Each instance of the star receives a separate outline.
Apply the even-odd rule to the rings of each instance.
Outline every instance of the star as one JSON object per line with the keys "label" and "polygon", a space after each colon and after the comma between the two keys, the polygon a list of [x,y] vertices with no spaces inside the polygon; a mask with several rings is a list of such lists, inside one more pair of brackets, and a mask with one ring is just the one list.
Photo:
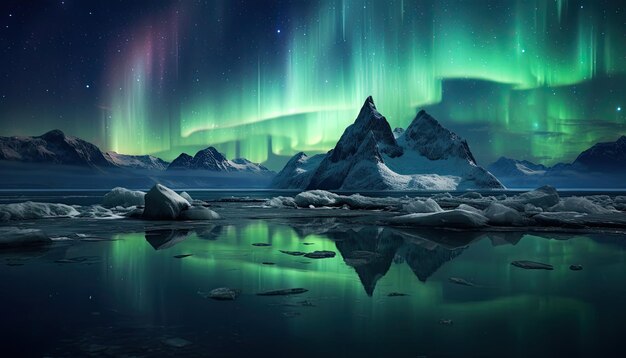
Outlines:
{"label": "star", "polygon": [[618,106],[617,109],[618,112],[622,111],[621,110],[621,106]]}
{"label": "star", "polygon": [[277,33],[280,34],[281,32],[281,30],[279,29],[277,29]]}
{"label": "star", "polygon": [[88,89],[91,87],[89,86],[91,85],[87,84],[84,86]]}

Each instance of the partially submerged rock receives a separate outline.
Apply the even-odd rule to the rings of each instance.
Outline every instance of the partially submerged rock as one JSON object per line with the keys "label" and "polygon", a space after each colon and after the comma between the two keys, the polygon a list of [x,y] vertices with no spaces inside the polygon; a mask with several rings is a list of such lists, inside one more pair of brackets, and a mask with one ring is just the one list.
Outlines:
{"label": "partially submerged rock", "polygon": [[181,220],[211,220],[220,218],[219,214],[203,206],[194,205],[182,211],[181,212],[178,218]]}
{"label": "partially submerged rock", "polygon": [[258,293],[257,294],[257,295],[262,296],[277,296],[288,295],[301,294],[309,291],[307,290],[309,289],[301,288],[288,288],[290,289],[285,289],[266,291]]}
{"label": "partially submerged rock", "polygon": [[192,205],[189,201],[172,190],[160,184],[156,184],[145,196],[145,207],[142,214],[142,218],[146,219],[163,220],[206,220],[219,219],[220,217],[217,213],[201,205]]}
{"label": "partially submerged rock", "polygon": [[329,251],[324,250],[320,251],[315,251],[302,255],[305,257],[314,259],[331,258],[335,257],[336,253],[332,251]]}
{"label": "partially submerged rock", "polygon": [[306,254],[305,252],[297,251],[279,250],[282,253],[287,254],[293,256],[302,256]]}
{"label": "partially submerged rock", "polygon": [[392,292],[387,295],[389,297],[399,297],[408,296],[408,294],[404,293],[396,292]]}
{"label": "partially submerged rock", "polygon": [[468,286],[472,287],[476,287],[477,285],[472,282],[466,280],[462,278],[456,277],[451,277],[447,280],[449,280],[449,282],[454,283],[460,285]]}
{"label": "partially submerged rock", "polygon": [[553,266],[548,264],[531,261],[523,260],[519,260],[521,261],[514,261],[510,264],[512,265],[520,268],[527,269],[536,269],[549,270],[553,270]]}
{"label": "partially submerged rock", "polygon": [[224,287],[220,287],[222,288],[217,288],[210,291],[208,293],[200,292],[198,293],[205,298],[209,298],[215,300],[219,300],[223,301],[230,300],[235,300],[238,296],[240,294],[240,290]]}
{"label": "partially submerged rock", "polygon": [[145,196],[145,208],[143,214],[143,218],[149,219],[166,220],[174,220],[178,219],[182,211],[189,208],[192,205],[185,199],[170,189],[160,184],[156,184]]}
{"label": "partially submerged rock", "polygon": [[574,271],[578,271],[583,270],[583,266],[578,264],[572,264],[574,265],[570,265],[570,270]]}
{"label": "partially submerged rock", "polygon": [[272,245],[268,243],[267,243],[253,243],[252,246],[263,247],[267,247]]}

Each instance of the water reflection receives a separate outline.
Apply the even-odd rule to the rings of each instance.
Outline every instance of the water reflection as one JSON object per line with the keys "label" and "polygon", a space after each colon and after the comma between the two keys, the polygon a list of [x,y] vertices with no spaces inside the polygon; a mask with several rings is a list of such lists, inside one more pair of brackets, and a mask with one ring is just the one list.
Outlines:
{"label": "water reflection", "polygon": [[[0,311],[13,335],[37,339],[42,347],[56,347],[67,341],[64,350],[37,351],[35,355],[85,356],[82,346],[149,347],[154,354],[175,355],[181,352],[160,343],[166,337],[180,337],[193,343],[188,354],[210,351],[218,355],[240,355],[251,350],[275,355],[300,354],[305,346],[307,355],[444,355],[517,356],[598,355],[598,346],[607,351],[620,339],[620,325],[626,318],[623,306],[626,255],[622,236],[599,234],[579,236],[546,233],[413,230],[372,226],[339,224],[331,219],[285,222],[253,220],[221,225],[213,224],[182,228],[150,225],[144,232],[112,234],[113,241],[58,243],[36,253],[1,253],[0,282],[10,283],[12,288],[2,292],[6,305],[0,305]],[[240,289],[242,293],[234,302],[214,302],[197,294],[218,287]],[[510,266],[511,260],[530,259],[552,264],[556,270],[540,272],[524,270]],[[297,297],[256,297],[257,292],[302,286],[310,291]],[[287,255],[278,250],[297,251],[329,250],[337,252],[337,257],[317,260]],[[90,266],[81,262],[61,264],[57,261],[80,257],[99,257]],[[477,284],[476,288],[449,283],[449,277],[461,277]],[[568,270],[571,263],[583,264],[585,270],[576,272]],[[32,333],[29,327],[42,325],[46,331]],[[59,321],[65,322],[68,329],[55,331]],[[450,326],[438,324],[443,318],[455,322]],[[31,311],[38,306],[36,316],[19,314]],[[402,293],[408,296],[387,296],[391,293]],[[8,265],[23,260],[21,267]],[[272,246],[252,246],[258,242]],[[192,254],[181,259],[174,256]],[[536,346],[527,342],[544,342]]]}

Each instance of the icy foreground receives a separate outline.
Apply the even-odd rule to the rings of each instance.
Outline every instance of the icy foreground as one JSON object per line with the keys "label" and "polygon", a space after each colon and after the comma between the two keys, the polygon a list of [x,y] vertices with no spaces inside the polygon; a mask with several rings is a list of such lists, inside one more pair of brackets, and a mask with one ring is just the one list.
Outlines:
{"label": "icy foreground", "polygon": [[119,187],[115,188],[104,196],[102,205],[79,206],[54,203],[33,202],[29,201],[21,203],[0,204],[0,222],[7,221],[27,220],[57,218],[90,218],[103,219],[140,218],[150,220],[206,220],[219,219],[219,215],[206,207],[204,202],[192,199],[190,195],[185,192],[178,194],[165,186],[157,184],[147,193],[127,189]]}
{"label": "icy foreground", "polygon": [[406,130],[397,130],[392,131],[385,117],[378,112],[372,98],[368,97],[354,123],[346,129],[334,149],[325,154],[309,157],[303,153],[296,154],[273,180],[271,187],[285,189],[361,190],[450,190],[477,189],[503,189],[502,184],[488,171],[477,165],[466,141],[454,133],[445,128],[423,110],[418,113]]}
{"label": "icy foreground", "polygon": [[265,207],[316,208],[339,208],[355,210],[383,210],[397,213],[397,215],[381,219],[383,224],[422,227],[457,228],[514,227],[528,226],[581,228],[588,227],[609,227],[626,228],[626,196],[617,196],[612,198],[606,195],[561,198],[554,187],[545,186],[532,191],[509,197],[505,195],[496,196],[484,196],[476,192],[471,192],[458,196],[453,196],[449,193],[437,194],[427,197],[380,198],[363,196],[358,194],[344,196],[321,190],[305,191],[293,197],[276,197],[265,202]]}

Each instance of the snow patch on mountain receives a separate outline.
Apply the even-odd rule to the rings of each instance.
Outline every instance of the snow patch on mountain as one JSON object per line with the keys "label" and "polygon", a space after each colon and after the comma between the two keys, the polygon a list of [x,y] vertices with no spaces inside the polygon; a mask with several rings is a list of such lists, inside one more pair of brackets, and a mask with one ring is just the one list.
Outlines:
{"label": "snow patch on mountain", "polygon": [[347,127],[334,149],[325,154],[309,158],[303,153],[299,153],[291,159],[273,181],[272,187],[288,189],[361,190],[461,190],[473,188],[492,189],[502,189],[502,185],[496,178],[483,168],[478,166],[465,140],[443,127],[432,117],[421,110],[406,130],[397,129],[392,131],[385,117],[378,112],[372,98],[368,97],[354,123]]}

